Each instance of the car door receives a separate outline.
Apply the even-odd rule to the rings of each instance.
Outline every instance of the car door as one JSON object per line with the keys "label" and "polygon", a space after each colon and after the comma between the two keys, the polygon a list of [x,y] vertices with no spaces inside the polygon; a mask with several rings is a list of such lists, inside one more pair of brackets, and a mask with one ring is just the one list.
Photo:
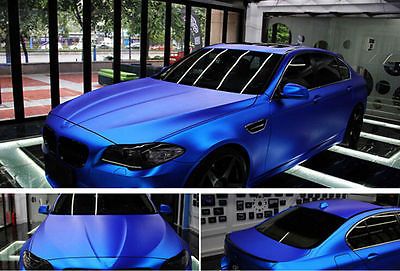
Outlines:
{"label": "car door", "polygon": [[397,215],[398,214],[393,213],[383,213],[371,216],[357,224],[349,233],[347,237],[348,244],[350,245],[354,253],[359,256],[367,268],[371,270],[386,269],[390,269],[395,270],[400,269],[400,260],[399,256],[400,250],[400,226]]}
{"label": "car door", "polygon": [[316,107],[312,95],[307,99],[294,99],[282,98],[280,94],[284,86],[288,83],[294,83],[309,88],[313,86],[314,74],[309,53],[302,53],[294,57],[289,63],[278,85],[270,104],[271,111],[269,122],[271,129],[270,141],[268,149],[268,154],[266,164],[267,171],[271,170],[288,162],[294,158],[310,150],[312,143],[310,139],[310,134],[316,133],[319,128],[318,114],[314,111]]}
{"label": "car door", "polygon": [[342,61],[331,55],[323,53],[315,53],[311,55],[311,63],[314,69],[314,84],[310,90],[310,94],[314,103],[314,113],[315,111],[314,122],[319,128],[310,133],[310,137],[313,147],[320,145],[336,136],[341,132],[345,130],[352,108],[352,102],[351,91],[352,89],[351,80],[349,80],[349,71]]}

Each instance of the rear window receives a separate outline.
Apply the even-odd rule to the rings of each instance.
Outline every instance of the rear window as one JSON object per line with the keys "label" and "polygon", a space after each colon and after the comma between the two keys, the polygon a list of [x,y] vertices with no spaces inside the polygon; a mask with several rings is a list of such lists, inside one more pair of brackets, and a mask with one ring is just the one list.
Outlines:
{"label": "rear window", "polygon": [[61,194],[57,201],[52,212],[53,215],[119,215],[142,214],[154,214],[156,211],[147,196],[143,194],[66,194]]}
{"label": "rear window", "polygon": [[259,232],[281,243],[298,248],[309,249],[316,247],[325,240],[346,221],[345,219],[322,211],[301,207],[295,207],[284,212],[268,220],[256,227]]}
{"label": "rear window", "polygon": [[262,52],[216,48],[206,48],[198,51],[190,55],[179,62],[173,65],[157,77],[158,79],[175,83],[230,92],[246,94],[260,94],[264,92],[269,84],[281,59],[281,55]]}

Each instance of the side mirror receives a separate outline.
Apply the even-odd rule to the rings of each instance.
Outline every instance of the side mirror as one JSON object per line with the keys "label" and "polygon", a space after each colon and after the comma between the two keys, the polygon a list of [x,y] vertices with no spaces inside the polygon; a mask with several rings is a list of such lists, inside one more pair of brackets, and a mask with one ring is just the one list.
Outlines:
{"label": "side mirror", "polygon": [[171,214],[172,212],[172,210],[170,206],[165,204],[160,204],[159,212],[162,214]]}
{"label": "side mirror", "polygon": [[283,98],[296,99],[308,99],[309,97],[309,90],[305,87],[301,85],[292,83],[289,83],[285,85],[281,94],[282,99]]}
{"label": "side mirror", "polygon": [[49,213],[49,205],[41,205],[39,208],[38,212],[41,214],[48,215]]}
{"label": "side mirror", "polygon": [[167,70],[170,66],[163,66],[160,71],[160,73],[162,73]]}

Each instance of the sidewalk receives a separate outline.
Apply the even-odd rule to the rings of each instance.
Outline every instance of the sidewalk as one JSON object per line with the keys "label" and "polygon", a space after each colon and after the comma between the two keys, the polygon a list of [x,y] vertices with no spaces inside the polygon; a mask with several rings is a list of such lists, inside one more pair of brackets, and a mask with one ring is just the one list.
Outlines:
{"label": "sidewalk", "polygon": [[[50,79],[49,74],[31,74],[27,75],[23,75],[23,83],[25,114],[26,117],[28,117],[47,115],[51,108],[50,83]],[[83,73],[65,73],[60,75],[60,93],[61,103],[67,101],[80,95],[83,93]],[[14,117],[13,93],[11,76],[0,76],[0,82],[2,102],[0,105],[0,120],[13,119]],[[97,73],[92,73],[92,90],[101,87],[97,81]]]}

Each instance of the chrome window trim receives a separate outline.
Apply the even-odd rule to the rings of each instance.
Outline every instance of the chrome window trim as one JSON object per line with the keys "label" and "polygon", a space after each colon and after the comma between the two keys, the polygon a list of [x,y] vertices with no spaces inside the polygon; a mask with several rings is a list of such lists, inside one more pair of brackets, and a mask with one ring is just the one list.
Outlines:
{"label": "chrome window trim", "polygon": [[309,52],[302,52],[298,54],[295,54],[290,60],[286,66],[280,77],[278,82],[275,87],[269,100],[270,102],[272,101],[279,86],[288,68],[296,57],[301,55],[308,54],[318,53],[333,57],[337,60],[342,62],[347,68],[349,73],[349,78],[338,81],[320,86],[313,88],[307,90],[311,91],[328,86],[335,84],[348,81],[352,79],[352,74],[350,68],[347,63],[346,63],[338,57],[337,56],[326,53],[320,52],[313,52],[307,51]]}
{"label": "chrome window trim", "polygon": [[393,240],[385,242],[358,248],[353,248],[350,244],[348,240],[348,235],[361,223],[367,220],[368,219],[382,215],[388,214],[393,215],[394,215],[398,223],[400,224],[399,218],[400,212],[400,211],[385,211],[387,212],[383,212],[371,215],[362,219],[355,224],[346,232],[345,239],[346,243],[352,251],[357,251],[359,250],[368,248],[382,245],[398,241],[400,241],[400,238],[398,239]]}

